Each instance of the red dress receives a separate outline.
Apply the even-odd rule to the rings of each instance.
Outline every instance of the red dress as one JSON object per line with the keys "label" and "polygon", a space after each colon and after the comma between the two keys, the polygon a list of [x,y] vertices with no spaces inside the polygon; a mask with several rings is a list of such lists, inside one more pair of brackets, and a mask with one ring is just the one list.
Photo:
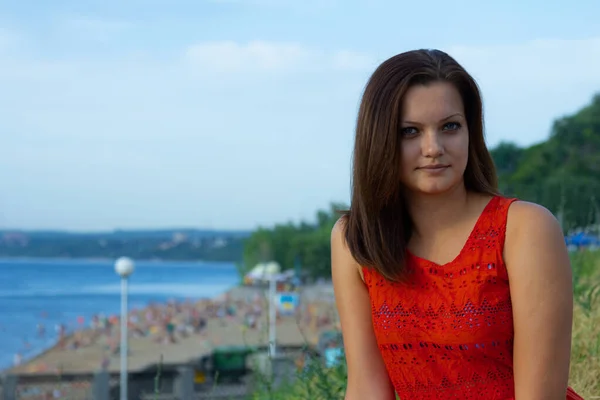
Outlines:
{"label": "red dress", "polygon": [[[441,399],[494,399],[509,400],[514,398],[513,359],[513,321],[508,276],[503,260],[503,249],[508,208],[514,200],[498,196],[489,201],[460,253],[452,262],[440,265],[407,252],[407,266],[414,272],[407,283],[400,284],[389,282],[373,269],[363,268],[364,278],[370,295],[373,325],[378,345],[394,388],[402,400]],[[566,399],[583,399],[569,388]]]}

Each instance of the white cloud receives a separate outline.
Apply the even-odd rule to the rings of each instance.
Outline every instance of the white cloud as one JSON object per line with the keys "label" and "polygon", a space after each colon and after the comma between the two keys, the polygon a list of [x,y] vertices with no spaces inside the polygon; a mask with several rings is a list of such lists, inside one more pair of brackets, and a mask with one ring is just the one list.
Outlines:
{"label": "white cloud", "polygon": [[374,58],[366,54],[352,51],[342,50],[334,54],[332,58],[332,62],[333,66],[337,69],[344,70],[374,70],[377,66]]}
{"label": "white cloud", "polygon": [[204,71],[227,73],[242,72],[286,72],[344,70],[362,70],[372,65],[371,59],[367,55],[350,51],[339,51],[330,54],[321,50],[307,47],[294,43],[284,43],[261,41],[252,41],[244,44],[231,41],[218,41],[201,43],[190,46],[186,52],[186,59]]}
{"label": "white cloud", "polygon": [[311,10],[316,11],[328,9],[338,6],[342,4],[339,0],[301,0],[303,1],[295,0],[207,0],[207,2],[212,3],[226,5],[231,5],[275,8],[301,10]]}
{"label": "white cloud", "polygon": [[186,52],[186,58],[203,68],[225,72],[250,71],[256,70],[273,71],[292,68],[302,65],[311,59],[312,55],[311,51],[297,44],[285,43],[274,43],[262,41],[253,41],[246,44],[241,44],[231,41],[222,41],[218,42],[209,42],[196,44],[189,47]]}
{"label": "white cloud", "polygon": [[450,47],[446,50],[466,67],[473,70],[484,79],[491,81],[495,81],[498,86],[519,84],[536,85],[569,85],[581,83],[592,84],[600,84],[600,37],[577,40],[543,39],[518,44],[489,46],[456,46]]}
{"label": "white cloud", "polygon": [[58,21],[59,29],[70,35],[75,35],[100,42],[106,42],[124,33],[129,29],[133,27],[132,23],[125,21],[109,19],[103,19],[80,15],[70,15],[62,17]]}

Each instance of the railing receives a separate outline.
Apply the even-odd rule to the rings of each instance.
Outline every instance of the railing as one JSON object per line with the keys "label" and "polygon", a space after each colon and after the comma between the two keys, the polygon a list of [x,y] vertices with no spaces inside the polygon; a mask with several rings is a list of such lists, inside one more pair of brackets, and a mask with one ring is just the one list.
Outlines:
{"label": "railing", "polygon": [[[191,400],[244,399],[256,389],[263,381],[261,377],[273,373],[269,378],[276,387],[280,382],[292,380],[296,370],[296,361],[301,353],[315,353],[300,346],[280,347],[278,356],[272,359],[266,358],[266,348],[258,348],[254,354],[259,354],[256,365],[245,366],[242,370],[222,370],[212,363],[212,355],[205,356],[190,364],[166,365],[154,365],[143,371],[129,372],[128,377],[128,400]],[[39,374],[7,375],[0,377],[0,400],[42,400],[53,399],[76,400],[119,400],[119,374],[100,371],[95,373],[69,374]]]}

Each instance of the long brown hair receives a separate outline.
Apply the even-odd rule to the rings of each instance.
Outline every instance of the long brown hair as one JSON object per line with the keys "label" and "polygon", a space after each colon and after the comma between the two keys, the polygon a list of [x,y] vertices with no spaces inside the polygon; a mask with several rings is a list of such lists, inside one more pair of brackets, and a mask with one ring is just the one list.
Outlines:
{"label": "long brown hair", "polygon": [[492,158],[485,144],[482,102],[479,89],[475,81],[460,64],[447,54],[438,50],[414,50],[397,55],[383,62],[370,77],[363,94],[357,120],[353,161],[352,196],[350,209],[344,212],[346,241],[353,256],[360,265],[373,268],[391,281],[402,281],[408,272],[405,264],[406,248],[412,232],[412,223],[404,201],[400,176],[400,154],[401,138],[399,134],[402,102],[408,89],[415,85],[442,81],[452,83],[460,93],[464,105],[469,135],[468,161],[464,175],[465,186],[468,191],[491,194],[497,194],[497,178]]}

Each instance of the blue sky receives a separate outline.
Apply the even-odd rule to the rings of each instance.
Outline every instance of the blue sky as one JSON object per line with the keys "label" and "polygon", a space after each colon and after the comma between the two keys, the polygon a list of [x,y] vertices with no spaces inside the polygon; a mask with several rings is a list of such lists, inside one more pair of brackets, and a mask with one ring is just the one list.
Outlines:
{"label": "blue sky", "polygon": [[361,92],[373,68],[390,56],[414,48],[438,48],[448,51],[476,77],[484,94],[488,143],[492,146],[505,139],[525,146],[545,139],[554,118],[577,111],[600,89],[600,1],[580,0],[573,7],[539,0],[492,2],[462,0],[417,2],[370,0],[127,0],[69,0],[0,2],[0,223],[1,228],[91,230],[170,227],[249,228],[290,220],[311,219],[316,211],[332,202],[349,200],[350,160],[355,118]]}

